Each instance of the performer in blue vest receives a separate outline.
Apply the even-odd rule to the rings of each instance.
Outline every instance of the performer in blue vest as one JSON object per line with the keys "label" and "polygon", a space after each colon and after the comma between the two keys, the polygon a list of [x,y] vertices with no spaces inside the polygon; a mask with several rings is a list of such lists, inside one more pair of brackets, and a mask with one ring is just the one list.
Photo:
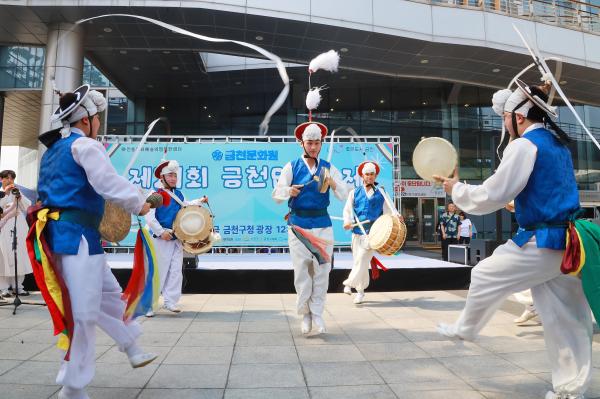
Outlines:
{"label": "performer in blue vest", "polygon": [[126,352],[133,367],[141,367],[156,359],[156,355],[143,352],[136,343],[141,331],[136,321],[126,324],[122,321],[126,303],[121,298],[121,289],[105,259],[98,227],[103,216],[105,199],[112,201],[133,214],[142,215],[147,213],[150,207],[138,188],[116,173],[103,146],[96,138],[100,124],[99,113],[106,109],[106,101],[100,92],[90,90],[89,85],[84,85],[73,92],[61,95],[59,108],[55,112],[51,120],[62,122],[63,127],[43,134],[39,139],[48,148],[41,160],[38,184],[39,210],[30,209],[30,221],[47,221],[43,232],[60,278],[64,283],[70,302],[71,311],[73,323],[73,334],[70,341],[70,359],[62,362],[56,381],[63,386],[58,399],[89,399],[85,388],[93,379],[95,371],[95,349],[96,328],[99,327],[114,339],[120,350]]}
{"label": "performer in blue vest", "polygon": [[[457,171],[452,178],[439,178],[457,206],[465,212],[480,215],[498,210],[514,199],[516,218],[520,228],[514,237],[496,249],[492,255],[479,263],[472,271],[470,288],[464,309],[456,322],[450,325],[440,324],[437,330],[449,337],[473,340],[509,295],[530,288],[544,328],[544,335],[552,370],[553,391],[547,392],[546,399],[568,399],[582,398],[589,384],[592,367],[591,360],[592,321],[589,307],[579,277],[560,273],[565,248],[567,224],[575,218],[580,206],[571,154],[565,144],[570,139],[549,117],[555,115],[554,108],[548,105],[547,87],[528,86],[517,80],[517,89],[513,92],[507,89],[497,92],[493,98],[493,110],[503,117],[511,138],[497,171],[480,185],[470,185],[459,182]],[[552,130],[546,128],[548,123]]]}
{"label": "performer in blue vest", "polygon": [[[173,233],[173,223],[182,205],[197,205],[208,200],[207,196],[187,203],[181,191],[176,188],[180,166],[176,160],[166,160],[161,162],[155,170],[155,175],[161,182],[163,188],[157,191],[167,191],[172,198],[168,206],[163,206],[157,209],[151,209],[146,216],[146,221],[152,235],[158,258],[161,291],[164,301],[164,308],[175,313],[181,313],[178,303],[182,293],[183,271],[183,249],[182,244]],[[151,310],[145,315],[152,318],[155,313]]]}
{"label": "performer in blue vest", "polygon": [[[294,270],[294,283],[297,294],[297,313],[303,316],[301,330],[303,334],[309,334],[314,323],[319,334],[327,331],[322,316],[326,300],[334,241],[332,225],[327,209],[330,203],[330,188],[341,202],[347,198],[348,189],[337,168],[319,157],[323,139],[327,133],[327,127],[320,123],[311,121],[299,125],[294,132],[303,149],[302,157],[285,164],[272,195],[277,204],[287,200],[290,210],[288,223],[291,225],[288,233],[289,248]],[[318,190],[320,185],[314,177],[322,176],[322,168],[329,168],[331,176],[329,189],[322,193]],[[321,246],[320,250],[314,248]]]}
{"label": "performer in blue vest", "polygon": [[362,225],[365,233],[369,233],[370,228],[377,218],[384,214],[391,214],[392,210],[388,207],[383,195],[377,188],[376,179],[381,168],[375,161],[365,161],[359,165],[357,171],[362,180],[362,184],[356,189],[350,191],[343,213],[344,223],[344,229],[352,229],[352,241],[353,267],[347,279],[343,282],[345,294],[351,295],[353,287],[357,292],[352,302],[359,305],[364,299],[364,291],[369,285],[369,267],[374,254],[368,243],[368,237],[356,223],[368,221]]}

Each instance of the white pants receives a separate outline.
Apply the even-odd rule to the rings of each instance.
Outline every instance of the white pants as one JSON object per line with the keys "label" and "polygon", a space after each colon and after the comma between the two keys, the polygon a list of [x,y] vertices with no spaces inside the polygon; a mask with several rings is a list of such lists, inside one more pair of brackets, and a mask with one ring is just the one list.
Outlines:
{"label": "white pants", "polygon": [[[310,313],[316,315],[322,315],[324,309],[329,280],[329,273],[331,269],[331,263],[319,265],[317,261],[301,241],[298,240],[292,231],[288,231],[289,248],[294,270],[294,284],[297,295],[297,312],[302,315]],[[333,230],[331,227],[323,228],[307,229],[311,234],[329,241],[333,242]],[[330,257],[333,255],[333,245],[328,245],[326,250]]]}
{"label": "white pants", "polygon": [[160,284],[165,306],[171,306],[176,305],[179,301],[182,293],[183,271],[182,273],[183,261],[183,248],[180,240],[164,240],[160,238],[153,238],[154,244],[156,249],[158,260],[160,279]]}
{"label": "white pants", "polygon": [[[9,286],[14,288],[15,282],[14,276],[0,276],[0,291],[4,291],[8,290]],[[25,288],[23,288],[23,284],[25,277],[25,275],[19,275],[17,277],[19,293],[20,292]]]}
{"label": "white pants", "polygon": [[591,368],[592,338],[592,324],[591,313],[582,289],[581,281],[577,278],[561,274],[560,267],[563,251],[537,248],[534,236],[524,247],[520,248],[510,240],[496,249],[492,255],[479,263],[472,271],[470,288],[464,309],[454,326],[457,335],[467,340],[473,340],[509,295],[531,287],[535,305],[543,324],[545,341],[552,369],[553,388],[556,393],[582,395],[589,385]]}
{"label": "white pants", "polygon": [[88,255],[88,242],[82,237],[77,255],[56,255],[57,266],[64,280],[69,292],[74,321],[74,333],[71,345],[70,360],[62,363],[56,379],[57,384],[76,389],[84,389],[93,379],[95,372],[95,359],[96,325],[106,332],[116,343],[120,351],[124,351],[129,347],[134,344],[141,331],[138,324],[134,321],[126,324],[122,321],[126,303],[121,299],[122,290],[107,264],[104,254],[94,255]]}
{"label": "white pants", "polygon": [[370,262],[375,251],[371,249],[366,249],[368,242],[368,236],[357,234],[352,234],[353,267],[347,279],[343,283],[343,285],[354,288],[359,292],[363,292],[369,285],[370,280],[369,273]]}

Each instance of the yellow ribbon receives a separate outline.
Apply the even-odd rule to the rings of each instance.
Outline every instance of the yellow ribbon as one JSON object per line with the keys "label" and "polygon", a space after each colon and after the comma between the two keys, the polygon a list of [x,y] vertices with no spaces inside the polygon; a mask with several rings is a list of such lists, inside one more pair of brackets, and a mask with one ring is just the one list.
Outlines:
{"label": "yellow ribbon", "polygon": [[[44,208],[37,211],[36,234],[38,249],[40,255],[41,263],[44,275],[44,280],[49,293],[64,318],[65,312],[62,295],[62,291],[58,282],[58,278],[54,272],[46,255],[42,246],[42,242],[40,238],[43,231],[48,220],[59,220],[59,212],[56,211],[50,212],[48,208]],[[58,338],[57,345],[58,348],[66,351],[69,347],[69,339],[68,335],[61,333]]]}

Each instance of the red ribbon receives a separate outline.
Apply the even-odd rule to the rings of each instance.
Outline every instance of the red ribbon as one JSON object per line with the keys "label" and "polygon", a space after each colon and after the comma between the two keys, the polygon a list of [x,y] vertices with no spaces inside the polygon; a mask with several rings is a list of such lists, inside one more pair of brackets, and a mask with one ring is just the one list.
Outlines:
{"label": "red ribbon", "polygon": [[380,277],[379,270],[386,272],[389,270],[374,256],[373,256],[370,262],[371,268],[371,276],[373,280],[377,280]]}
{"label": "red ribbon", "polygon": [[568,238],[566,244],[565,252],[562,260],[560,269],[563,274],[568,274],[575,271],[579,269],[580,264],[581,260],[581,247],[579,237],[576,230],[574,223],[570,222],[568,228]]}

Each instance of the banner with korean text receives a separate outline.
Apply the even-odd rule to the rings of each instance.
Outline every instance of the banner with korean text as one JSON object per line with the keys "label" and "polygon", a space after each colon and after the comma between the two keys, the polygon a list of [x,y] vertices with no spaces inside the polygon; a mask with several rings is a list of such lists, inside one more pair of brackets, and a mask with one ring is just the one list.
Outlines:
{"label": "banner with korean text", "polygon": [[[148,192],[160,188],[160,181],[154,177],[154,170],[162,159],[165,145],[168,145],[167,158],[177,160],[180,165],[178,187],[188,201],[207,195],[214,215],[215,230],[221,234],[223,240],[216,246],[287,246],[287,226],[284,217],[288,211],[287,203],[276,204],[271,195],[279,175],[286,163],[302,155],[302,148],[297,143],[259,143],[255,142],[231,143],[146,143],[127,177],[132,182]],[[393,164],[392,143],[377,144],[335,143],[332,163],[340,170],[345,182],[356,188],[360,183],[356,167],[366,158],[375,160],[381,164],[381,173],[377,180],[393,198]],[[119,175],[123,172],[135,150],[137,144],[109,143],[106,148]],[[341,221],[332,220],[336,245],[349,245],[352,235],[343,229]],[[342,216],[343,204],[331,192],[329,214],[333,216]],[[133,225],[132,230],[120,246],[133,246],[136,232]],[[327,156],[329,145],[324,143],[321,153],[322,159]]]}

